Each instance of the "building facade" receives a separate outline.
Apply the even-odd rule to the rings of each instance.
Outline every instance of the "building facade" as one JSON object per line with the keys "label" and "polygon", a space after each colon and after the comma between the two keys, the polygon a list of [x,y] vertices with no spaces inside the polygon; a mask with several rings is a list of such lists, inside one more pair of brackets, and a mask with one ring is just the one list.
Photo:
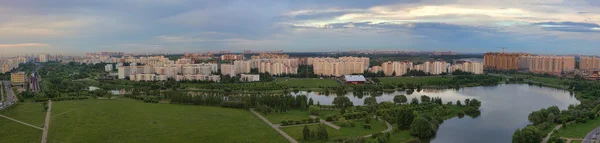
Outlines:
{"label": "building facade", "polygon": [[522,56],[529,56],[529,54],[519,53],[503,53],[492,52],[488,53],[484,53],[484,67],[485,69],[496,70],[518,70],[519,68],[519,57]]}

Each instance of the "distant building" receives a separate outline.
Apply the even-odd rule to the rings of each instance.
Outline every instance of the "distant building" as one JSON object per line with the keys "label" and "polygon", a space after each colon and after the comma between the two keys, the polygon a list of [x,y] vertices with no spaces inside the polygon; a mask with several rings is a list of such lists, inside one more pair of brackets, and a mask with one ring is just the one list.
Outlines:
{"label": "distant building", "polygon": [[25,84],[26,78],[25,79],[26,75],[25,72],[15,72],[17,73],[12,73],[11,76],[11,80],[12,84],[18,85]]}
{"label": "distant building", "polygon": [[484,56],[484,68],[486,69],[501,70],[518,70],[519,68],[519,57],[522,56],[528,56],[531,54],[515,53],[502,53],[493,52],[489,53],[485,53]]}
{"label": "distant building", "polygon": [[223,75],[236,76],[236,70],[234,65],[230,64],[221,64],[221,74]]}
{"label": "distant building", "polygon": [[240,81],[251,82],[260,81],[260,76],[257,74],[241,74],[240,77]]}
{"label": "distant building", "polygon": [[230,54],[226,54],[221,56],[221,60],[233,60],[231,61],[236,60],[244,60],[244,55],[240,54],[241,55]]}
{"label": "distant building", "polygon": [[113,64],[107,64],[105,67],[105,71],[108,72],[110,72],[114,70],[114,68]]}
{"label": "distant building", "polygon": [[124,67],[119,67],[118,70],[118,79],[125,79],[125,78],[130,76],[131,72],[130,71],[130,67],[122,66]]}
{"label": "distant building", "polygon": [[366,80],[363,75],[344,75],[344,79],[345,83],[350,84],[362,84],[366,82]]}
{"label": "distant building", "polygon": [[49,55],[47,54],[40,54],[39,57],[39,62],[43,62],[42,63],[50,61],[49,60]]}

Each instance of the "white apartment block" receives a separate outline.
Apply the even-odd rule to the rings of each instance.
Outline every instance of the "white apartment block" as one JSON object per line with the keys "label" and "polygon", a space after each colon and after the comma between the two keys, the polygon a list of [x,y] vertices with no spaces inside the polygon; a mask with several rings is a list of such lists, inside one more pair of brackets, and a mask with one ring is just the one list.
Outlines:
{"label": "white apartment block", "polygon": [[433,75],[437,75],[447,72],[447,66],[448,64],[444,61],[437,61],[431,62],[427,61],[420,65],[415,65],[413,68],[413,70],[419,70]]}
{"label": "white apartment block", "polygon": [[176,75],[174,79],[177,81],[208,81],[219,82],[220,80],[220,76],[216,75]]}
{"label": "white apartment block", "polygon": [[113,64],[106,64],[105,66],[105,70],[106,72],[110,72],[114,70],[114,68]]}
{"label": "white apartment block", "polygon": [[260,74],[261,73],[268,73],[271,75],[293,74],[297,74],[298,67],[295,68],[285,63],[268,61],[270,62],[260,62],[260,64],[258,68]]}
{"label": "white apartment block", "polygon": [[482,74],[484,73],[483,68],[483,63],[481,62],[462,62],[464,63],[456,64],[452,65],[448,67],[448,73],[451,73],[457,70],[460,70],[466,72],[470,72],[474,74]]}
{"label": "white apartment block", "polygon": [[120,66],[122,67],[118,67],[118,79],[125,79],[125,78],[130,76],[130,67],[126,66]]}
{"label": "white apartment block", "polygon": [[260,80],[260,76],[257,74],[241,74],[240,77],[240,81],[249,82],[261,81]]}

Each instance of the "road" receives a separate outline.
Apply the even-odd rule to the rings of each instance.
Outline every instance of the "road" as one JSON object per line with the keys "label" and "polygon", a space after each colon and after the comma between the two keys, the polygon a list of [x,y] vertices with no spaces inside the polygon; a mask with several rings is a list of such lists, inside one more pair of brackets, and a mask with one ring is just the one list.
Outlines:
{"label": "road", "polygon": [[598,140],[597,139],[593,139],[594,135],[596,135],[596,133],[600,132],[600,127],[598,127],[588,133],[585,138],[584,138],[582,143],[592,143],[594,141],[598,142]]}
{"label": "road", "polygon": [[13,90],[12,90],[10,81],[2,81],[2,85],[5,91],[6,91],[7,97],[2,105],[0,105],[0,110],[4,109],[13,105],[17,102],[17,99],[15,95],[14,94]]}
{"label": "road", "polygon": [[51,100],[48,100],[48,107],[50,108],[48,108],[45,120],[45,124],[44,126],[42,138],[41,143],[46,143],[47,139],[47,136],[49,128],[50,120],[51,116],[52,102]]}

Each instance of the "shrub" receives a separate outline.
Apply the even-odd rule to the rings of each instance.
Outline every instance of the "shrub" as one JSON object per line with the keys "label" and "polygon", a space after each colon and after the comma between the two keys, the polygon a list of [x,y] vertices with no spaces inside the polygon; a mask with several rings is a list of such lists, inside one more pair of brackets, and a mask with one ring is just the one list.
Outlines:
{"label": "shrub", "polygon": [[291,125],[293,125],[297,123],[293,120],[288,120],[288,124]]}
{"label": "shrub", "polygon": [[314,123],[314,120],[311,118],[310,118],[306,120],[308,121],[306,122],[310,123]]}
{"label": "shrub", "polygon": [[300,121],[304,124],[308,123],[307,122],[307,119],[303,119]]}
{"label": "shrub", "polygon": [[334,117],[332,116],[327,116],[326,118],[326,122],[327,120],[329,122],[334,120]]}
{"label": "shrub", "polygon": [[288,125],[288,122],[284,120],[282,120],[281,123],[281,125],[285,126]]}
{"label": "shrub", "polygon": [[365,129],[371,129],[371,125],[369,124],[364,124],[363,127]]}
{"label": "shrub", "polygon": [[303,124],[302,121],[295,121],[295,124]]}
{"label": "shrub", "polygon": [[319,118],[315,118],[314,121],[316,123],[320,122],[321,119]]}
{"label": "shrub", "polygon": [[355,127],[357,125],[353,122],[351,122],[350,125],[351,127]]}

